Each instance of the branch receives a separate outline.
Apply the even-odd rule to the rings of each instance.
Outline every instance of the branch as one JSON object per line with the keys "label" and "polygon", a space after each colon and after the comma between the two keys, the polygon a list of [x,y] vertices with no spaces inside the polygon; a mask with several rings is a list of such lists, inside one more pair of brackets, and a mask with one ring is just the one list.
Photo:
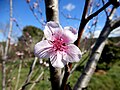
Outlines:
{"label": "branch", "polygon": [[26,80],[23,85],[22,84],[21,90],[25,90],[26,86],[29,84],[30,80],[31,77],[36,63],[38,59],[36,56],[35,59],[31,65],[29,73]]}
{"label": "branch", "polygon": [[[108,19],[108,13],[105,8],[104,10],[107,17]],[[102,1],[103,5],[105,5],[105,1],[103,0]]]}
{"label": "branch", "polygon": [[66,15],[62,12],[61,12],[63,16],[67,19],[70,19],[80,21],[80,19],[78,18],[72,17],[68,17],[70,16]]}
{"label": "branch", "polygon": [[114,5],[109,15],[108,19],[111,20],[112,20],[113,17],[116,11],[116,7],[115,9]]}
{"label": "branch", "polygon": [[[72,69],[72,63],[69,63],[68,66],[65,66],[65,72],[62,82],[61,90],[66,90],[67,86],[70,88],[68,90],[71,88],[67,85],[69,84],[65,84],[67,83],[67,80],[70,74],[70,70]],[[82,28],[83,31],[85,25],[84,21],[87,14],[88,9],[90,1],[91,0],[86,0],[83,13],[81,22],[80,26],[82,26],[79,28]],[[77,41],[75,43],[78,47],[79,45],[79,36],[80,38],[82,34],[81,34],[78,32],[79,33]],[[80,32],[80,29],[79,30]]]}
{"label": "branch", "polygon": [[19,66],[17,79],[16,83],[15,90],[17,90],[20,78],[21,71],[22,65],[22,60],[20,60],[20,62]]}
{"label": "branch", "polygon": [[69,63],[69,64],[65,66],[65,73],[62,81],[61,90],[67,90],[71,89],[69,85],[70,84],[66,84],[67,82],[67,80],[70,74],[70,72],[72,68],[72,63]]}
{"label": "branch", "polygon": [[88,11],[90,0],[86,0],[83,13],[82,16],[81,22],[79,28],[78,34],[78,38],[75,42],[75,45],[79,46],[81,37],[84,30],[84,28],[87,23],[85,19],[86,16]]}
{"label": "branch", "polygon": [[108,1],[105,5],[95,12],[86,18],[87,22],[92,19],[92,18],[96,16],[102,11],[106,9],[111,3],[109,2]]}
{"label": "branch", "polygon": [[93,47],[91,55],[83,71],[81,76],[79,78],[76,84],[75,85],[73,90],[82,90],[86,88],[87,88],[89,82],[96,68],[96,66],[98,62],[102,52],[105,45],[106,39],[107,41],[108,35],[109,35],[111,31],[120,26],[120,18],[117,18],[117,19],[113,21],[111,20],[107,20],[103,29],[101,32],[101,33],[98,39],[97,40],[97,41],[94,47]]}
{"label": "branch", "polygon": [[[41,80],[40,79],[44,73],[43,70],[36,80],[31,82],[30,80],[29,82],[24,84],[24,87],[29,86],[27,85],[33,84],[30,88],[30,90],[34,89],[33,88],[36,84],[37,83]],[[22,87],[22,88],[17,89],[19,90],[26,90],[26,89]]]}
{"label": "branch", "polygon": [[34,83],[33,81],[33,84],[30,88],[29,90],[33,90],[33,87],[37,84],[35,83],[39,82],[40,79],[44,73],[45,72],[42,72],[35,81]]}
{"label": "branch", "polygon": [[78,38],[75,43],[78,47],[79,46],[81,37],[85,27],[89,20],[90,20],[94,17],[96,16],[102,11],[106,8],[112,3],[110,2],[108,2],[101,8],[86,18],[85,17],[87,13],[86,10],[87,12],[88,6],[86,5],[90,5],[87,3],[91,1],[87,0],[86,1],[84,9],[82,18],[79,29],[78,34]]}
{"label": "branch", "polygon": [[39,19],[37,15],[34,11],[34,7],[33,9],[31,5],[30,4],[30,3],[28,3],[29,7],[37,21],[42,25],[44,25],[44,23],[42,23]]}

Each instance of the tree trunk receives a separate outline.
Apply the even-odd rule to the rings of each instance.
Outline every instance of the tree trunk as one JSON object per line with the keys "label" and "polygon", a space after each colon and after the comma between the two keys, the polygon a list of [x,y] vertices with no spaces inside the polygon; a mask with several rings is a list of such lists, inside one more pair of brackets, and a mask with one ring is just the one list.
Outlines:
{"label": "tree trunk", "polygon": [[58,4],[58,0],[45,0],[46,14],[47,21],[52,21],[59,22],[59,17]]}
{"label": "tree trunk", "polygon": [[[46,14],[47,21],[54,21],[59,23],[59,17],[58,4],[58,0],[45,0]],[[60,68],[56,68],[52,67],[51,63],[50,62],[49,60],[50,72],[50,79],[52,87],[52,90],[59,90],[61,85],[61,69]]]}
{"label": "tree trunk", "polygon": [[108,37],[108,36],[112,30],[120,26],[120,18],[117,19],[113,21],[109,21],[108,19],[98,39],[94,47],[93,48],[91,55],[84,69],[82,74],[79,78],[76,84],[75,85],[73,90],[82,90],[86,88],[87,88],[89,82],[96,68],[96,66],[98,62],[102,52],[105,45],[106,40]]}

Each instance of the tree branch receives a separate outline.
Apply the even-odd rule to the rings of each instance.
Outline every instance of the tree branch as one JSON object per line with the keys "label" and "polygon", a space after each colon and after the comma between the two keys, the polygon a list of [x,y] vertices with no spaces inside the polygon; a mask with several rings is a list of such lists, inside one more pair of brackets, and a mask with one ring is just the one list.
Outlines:
{"label": "tree branch", "polygon": [[61,90],[69,90],[70,89],[70,85],[69,87],[67,83],[66,85],[67,81],[67,80],[70,74],[70,72],[72,68],[72,63],[69,63],[69,64],[65,66],[65,71],[64,76],[62,81]]}
{"label": "tree branch", "polygon": [[29,90],[33,90],[33,87],[37,84],[35,83],[39,82],[40,79],[44,73],[45,72],[42,72],[35,81],[34,83],[33,81],[33,84],[30,88]]}
{"label": "tree branch", "polygon": [[20,78],[22,65],[22,60],[20,60],[20,62],[19,66],[17,79],[16,83],[15,90],[17,90]]}
{"label": "tree branch", "polygon": [[75,43],[78,47],[79,46],[81,37],[85,27],[89,20],[90,20],[94,17],[96,16],[102,11],[106,8],[111,4],[111,2],[107,2],[105,5],[95,12],[86,18],[85,17],[87,13],[88,6],[86,6],[90,4],[87,4],[91,1],[87,0],[86,1],[84,9],[82,18],[79,29],[78,34],[78,38]]}
{"label": "tree branch", "polygon": [[38,59],[36,56],[35,59],[31,65],[29,73],[26,80],[23,85],[22,84],[21,90],[25,90],[26,86],[29,85],[30,79],[32,75],[34,68]]}
{"label": "tree branch", "polygon": [[87,23],[85,19],[86,16],[88,11],[90,0],[86,0],[83,12],[81,22],[79,28],[78,34],[78,38],[75,42],[75,45],[79,46],[81,37],[84,30],[84,28]]}
{"label": "tree branch", "polygon": [[96,16],[102,11],[108,7],[111,3],[109,2],[108,1],[105,5],[95,12],[86,18],[87,22],[92,19],[92,18]]}
{"label": "tree branch", "polygon": [[111,20],[107,20],[103,29],[101,32],[101,33],[98,39],[97,40],[97,41],[94,47],[93,47],[91,55],[84,69],[82,74],[79,78],[76,84],[75,85],[73,90],[82,90],[86,88],[87,88],[89,82],[96,68],[96,66],[98,62],[101,55],[103,49],[105,45],[106,40],[108,37],[108,36],[112,30],[120,26],[120,18],[117,18],[117,19],[113,21]]}

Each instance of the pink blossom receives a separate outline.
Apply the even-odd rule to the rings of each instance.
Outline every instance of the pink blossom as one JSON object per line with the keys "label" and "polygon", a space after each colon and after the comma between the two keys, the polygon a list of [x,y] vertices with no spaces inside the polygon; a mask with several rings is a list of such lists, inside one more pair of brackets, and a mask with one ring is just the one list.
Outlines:
{"label": "pink blossom", "polygon": [[50,58],[50,61],[53,67],[63,68],[65,64],[66,65],[69,62],[78,62],[80,60],[81,56],[81,52],[79,48],[73,44],[71,43],[75,43],[74,42],[77,38],[77,32],[74,28],[70,27],[64,27],[64,29],[57,23],[51,21],[47,23],[44,30],[44,33],[46,40],[43,40],[37,43],[35,46],[34,50],[35,56],[38,56],[40,58]]}

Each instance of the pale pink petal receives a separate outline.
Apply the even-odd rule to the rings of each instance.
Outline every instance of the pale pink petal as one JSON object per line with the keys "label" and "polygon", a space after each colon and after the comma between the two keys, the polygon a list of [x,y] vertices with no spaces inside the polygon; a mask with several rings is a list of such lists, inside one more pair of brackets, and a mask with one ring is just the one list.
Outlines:
{"label": "pale pink petal", "polygon": [[35,56],[38,56],[40,58],[49,58],[53,51],[52,45],[46,40],[43,40],[39,42],[35,45],[34,50]]}
{"label": "pale pink petal", "polygon": [[44,32],[45,37],[49,40],[52,40],[53,38],[53,34],[54,36],[56,32],[61,32],[63,30],[61,26],[59,24],[52,21],[51,21],[47,23],[45,27]]}
{"label": "pale pink petal", "polygon": [[64,52],[63,59],[68,62],[77,62],[81,59],[82,55],[80,49],[76,46],[74,44],[70,44],[69,46],[68,44],[66,51]]}
{"label": "pale pink petal", "polygon": [[77,30],[71,27],[64,27],[64,31],[62,37],[64,39],[65,43],[74,43],[77,39],[78,35]]}
{"label": "pale pink petal", "polygon": [[65,61],[63,61],[63,57],[62,52],[57,51],[57,52],[50,56],[50,60],[53,67],[63,68],[64,66],[67,62]]}

